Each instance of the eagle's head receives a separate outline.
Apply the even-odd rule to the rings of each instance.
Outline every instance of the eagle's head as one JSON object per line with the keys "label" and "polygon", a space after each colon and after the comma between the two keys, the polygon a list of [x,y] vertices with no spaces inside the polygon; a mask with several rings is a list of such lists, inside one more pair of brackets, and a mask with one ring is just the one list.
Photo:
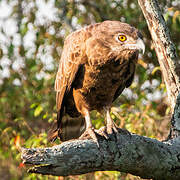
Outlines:
{"label": "eagle's head", "polygon": [[110,50],[110,52],[117,56],[124,54],[124,53],[129,54],[134,54],[132,53],[137,52],[142,51],[144,54],[145,48],[144,42],[143,42],[141,33],[135,28],[126,23],[122,23],[119,21],[104,21],[104,22],[97,25],[93,34],[101,43],[101,45]]}

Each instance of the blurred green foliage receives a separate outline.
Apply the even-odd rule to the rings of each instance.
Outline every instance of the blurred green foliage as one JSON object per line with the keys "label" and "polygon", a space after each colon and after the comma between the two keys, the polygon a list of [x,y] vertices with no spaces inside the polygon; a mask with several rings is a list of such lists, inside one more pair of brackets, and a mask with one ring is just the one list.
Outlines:
{"label": "blurred green foliage", "polygon": [[[44,176],[26,173],[27,167],[22,164],[20,157],[20,147],[43,147],[55,145],[47,143],[47,133],[52,123],[56,118],[54,83],[58,62],[60,57],[64,39],[69,33],[84,26],[92,23],[99,22],[109,19],[123,21],[135,26],[142,32],[146,46],[146,50],[145,55],[141,56],[138,62],[135,79],[132,85],[115,102],[111,112],[112,117],[121,128],[125,128],[132,132],[154,138],[161,139],[165,139],[168,133],[169,111],[166,104],[166,92],[158,62],[153,48],[151,38],[144,18],[137,1],[129,0],[39,0],[35,1],[23,0],[4,0],[0,2],[0,9],[1,13],[0,18],[0,175],[3,179],[14,180],[23,179],[27,180],[42,179],[64,179],[60,177]],[[161,0],[160,3],[167,24],[171,32],[171,36],[176,46],[178,55],[180,55],[180,43],[179,39],[180,29],[180,4],[178,0]],[[84,175],[64,178],[68,179],[113,179],[132,180],[138,178],[128,174],[117,172],[97,172]],[[94,126],[98,128],[104,125],[103,116],[93,110],[92,117]]]}

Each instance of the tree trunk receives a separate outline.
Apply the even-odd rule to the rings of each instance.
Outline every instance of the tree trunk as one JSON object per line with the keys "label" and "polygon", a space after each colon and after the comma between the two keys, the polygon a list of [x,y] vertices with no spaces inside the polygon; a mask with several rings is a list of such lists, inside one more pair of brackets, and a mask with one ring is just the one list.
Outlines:
{"label": "tree trunk", "polygon": [[162,14],[157,0],[138,0],[139,6],[140,6],[146,20],[154,45],[155,49],[161,69],[162,73],[166,86],[169,102],[170,106],[173,111],[176,102],[176,98],[179,92],[180,88],[180,83],[179,79],[180,75],[180,67],[178,63],[175,47],[170,38],[170,34],[165,21]]}
{"label": "tree trunk", "polygon": [[[176,102],[176,98],[180,91],[180,65],[179,65],[175,47],[170,38],[170,34],[167,26],[162,14],[157,0],[138,0],[138,2],[140,6],[146,20],[154,45],[155,49],[161,69],[164,80],[166,85],[167,93],[172,112],[178,108],[178,104],[175,109],[174,109]],[[169,138],[171,138],[179,136],[180,132],[180,119],[176,118],[176,119],[173,117],[178,115],[177,111],[175,112],[171,120],[171,128],[169,136]]]}

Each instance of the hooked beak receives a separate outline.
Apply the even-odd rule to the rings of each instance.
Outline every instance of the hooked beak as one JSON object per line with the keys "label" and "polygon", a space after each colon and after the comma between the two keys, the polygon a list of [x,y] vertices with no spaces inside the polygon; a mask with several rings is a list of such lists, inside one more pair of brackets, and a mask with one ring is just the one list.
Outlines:
{"label": "hooked beak", "polygon": [[140,38],[138,38],[135,45],[137,48],[138,49],[141,51],[142,51],[143,55],[145,51],[145,46],[144,41]]}
{"label": "hooked beak", "polygon": [[128,49],[137,50],[142,51],[143,55],[145,51],[145,45],[142,39],[140,38],[139,38],[137,39],[135,44],[126,44],[127,47],[128,45]]}

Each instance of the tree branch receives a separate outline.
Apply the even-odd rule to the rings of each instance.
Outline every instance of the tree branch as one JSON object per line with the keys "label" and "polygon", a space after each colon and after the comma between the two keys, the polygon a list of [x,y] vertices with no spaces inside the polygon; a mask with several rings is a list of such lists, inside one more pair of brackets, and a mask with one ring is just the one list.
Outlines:
{"label": "tree branch", "polygon": [[[128,133],[124,130],[125,131],[120,130],[118,134],[115,135],[118,137],[112,136],[108,141],[102,137],[98,137],[100,148],[97,147],[96,143],[91,140],[76,140],[62,143],[61,145],[54,146],[50,148],[42,148],[22,149],[22,158],[24,163],[29,164],[40,165],[42,166],[36,166],[29,170],[29,172],[34,173],[48,174],[61,176],[76,175],[96,171],[110,170],[112,171],[114,170],[123,172],[127,172],[132,174],[137,175],[143,178],[164,179],[180,179],[180,151],[179,153],[180,145],[180,139],[175,139],[168,142],[162,142],[152,139]],[[118,139],[116,142],[116,138]]]}
{"label": "tree branch", "polygon": [[169,139],[175,138],[179,136],[180,136],[180,92],[177,98],[177,101],[175,106],[173,115],[171,119],[171,127],[170,132],[168,138]]}
{"label": "tree branch", "polygon": [[[170,33],[167,26],[162,14],[157,0],[138,0],[139,6],[140,6],[145,18],[148,25],[149,30],[151,34],[155,49],[161,69],[162,73],[165,83],[167,91],[167,93],[172,112],[178,107],[174,109],[176,102],[176,98],[178,95],[180,91],[180,65],[177,56],[176,52],[175,47],[170,38]],[[172,118],[171,123],[171,128],[169,136],[169,138],[171,138],[179,136],[180,132],[180,119],[178,119]],[[177,110],[174,114],[175,115],[177,114]]]}
{"label": "tree branch", "polygon": [[167,26],[162,14],[157,0],[138,0],[139,6],[140,6],[146,20],[154,45],[155,49],[161,69],[162,73],[166,86],[168,97],[170,104],[172,110],[173,110],[176,103],[176,98],[180,90],[180,79],[179,81],[180,73],[180,66],[179,66],[175,47],[170,38],[170,33]]}

